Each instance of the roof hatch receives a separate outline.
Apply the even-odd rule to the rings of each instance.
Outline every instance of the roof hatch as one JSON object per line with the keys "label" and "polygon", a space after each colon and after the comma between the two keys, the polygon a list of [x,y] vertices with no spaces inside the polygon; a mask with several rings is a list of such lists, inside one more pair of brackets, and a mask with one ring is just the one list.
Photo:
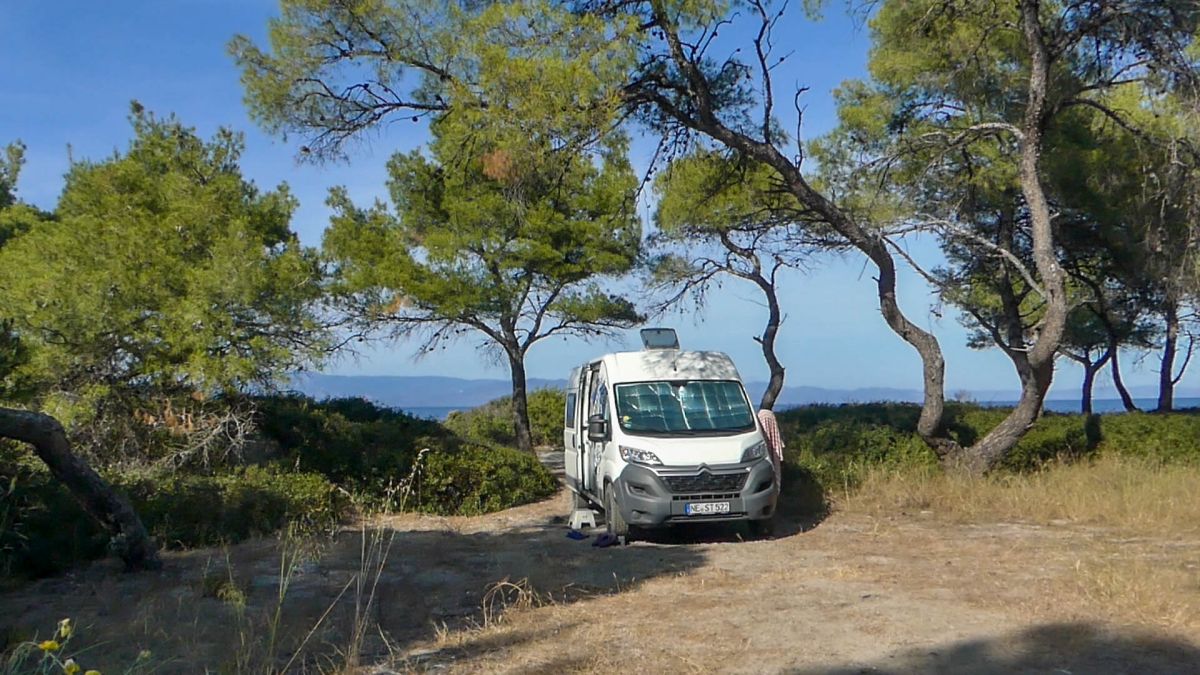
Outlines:
{"label": "roof hatch", "polygon": [[645,350],[679,350],[679,343],[677,335],[674,329],[668,328],[645,328],[640,331],[641,338]]}

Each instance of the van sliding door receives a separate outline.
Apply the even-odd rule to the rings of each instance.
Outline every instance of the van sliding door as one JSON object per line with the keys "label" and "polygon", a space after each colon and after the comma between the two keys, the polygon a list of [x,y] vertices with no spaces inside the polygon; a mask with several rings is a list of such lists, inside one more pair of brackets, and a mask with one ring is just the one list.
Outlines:
{"label": "van sliding door", "polygon": [[580,435],[581,443],[581,482],[587,491],[596,496],[600,496],[599,487],[596,483],[596,470],[604,451],[605,441],[594,442],[587,438],[588,419],[594,415],[600,415],[607,419],[607,402],[608,396],[606,380],[602,363],[596,362],[587,371],[587,395],[585,414],[581,415],[582,434]]}

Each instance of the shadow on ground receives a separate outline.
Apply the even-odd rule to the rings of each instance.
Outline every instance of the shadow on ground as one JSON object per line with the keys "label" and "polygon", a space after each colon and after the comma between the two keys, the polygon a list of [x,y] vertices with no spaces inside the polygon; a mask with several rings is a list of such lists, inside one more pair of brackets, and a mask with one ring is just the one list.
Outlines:
{"label": "shadow on ground", "polygon": [[[463,522],[473,531],[456,530],[453,524],[410,517],[378,529],[346,531],[314,551],[288,550],[295,544],[262,539],[221,550],[210,549],[169,554],[163,572],[123,575],[102,563],[0,595],[0,631],[24,639],[44,638],[64,618],[71,617],[77,627],[76,648],[93,645],[84,664],[103,671],[123,672],[144,648],[153,651],[157,673],[192,673],[210,669],[246,672],[278,668],[291,661],[290,669],[328,667],[354,649],[365,662],[404,653],[415,643],[433,638],[439,628],[451,630],[498,621],[506,610],[545,603],[573,603],[635,589],[648,578],[685,573],[703,564],[704,552],[680,547],[602,549],[566,538],[566,527],[548,523],[551,506],[543,504]],[[293,574],[281,574],[286,559],[295,562]]]}
{"label": "shadow on ground", "polygon": [[972,640],[916,649],[896,654],[886,660],[866,663],[832,664],[815,668],[790,671],[794,675],[826,675],[926,673],[973,675],[997,675],[1015,673],[1101,673],[1109,674],[1182,673],[1200,672],[1200,651],[1194,645],[1147,633],[1126,632],[1118,633],[1086,623],[1055,623],[1036,626],[1017,633],[986,639]]}

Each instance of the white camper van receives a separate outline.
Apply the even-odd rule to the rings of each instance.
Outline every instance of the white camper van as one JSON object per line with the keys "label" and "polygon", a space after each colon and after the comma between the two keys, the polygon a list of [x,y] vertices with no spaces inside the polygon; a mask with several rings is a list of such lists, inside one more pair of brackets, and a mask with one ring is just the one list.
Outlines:
{"label": "white camper van", "polygon": [[703,521],[748,521],[755,530],[765,531],[773,519],[779,485],[756,416],[732,360],[722,352],[682,351],[672,329],[643,329],[643,351],[608,354],[572,370],[567,389],[564,432],[565,470],[578,510],[595,503],[604,512],[609,532],[626,539],[632,530]]}

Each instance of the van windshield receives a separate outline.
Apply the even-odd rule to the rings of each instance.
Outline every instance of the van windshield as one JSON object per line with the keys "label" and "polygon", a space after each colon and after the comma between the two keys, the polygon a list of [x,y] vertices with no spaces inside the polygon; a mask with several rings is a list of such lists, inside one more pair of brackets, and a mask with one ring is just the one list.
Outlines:
{"label": "van windshield", "polygon": [[740,383],[733,381],[712,381],[690,380],[618,384],[615,388],[617,416],[622,429],[630,433],[646,432],[656,434],[742,432],[755,428],[753,413]]}

